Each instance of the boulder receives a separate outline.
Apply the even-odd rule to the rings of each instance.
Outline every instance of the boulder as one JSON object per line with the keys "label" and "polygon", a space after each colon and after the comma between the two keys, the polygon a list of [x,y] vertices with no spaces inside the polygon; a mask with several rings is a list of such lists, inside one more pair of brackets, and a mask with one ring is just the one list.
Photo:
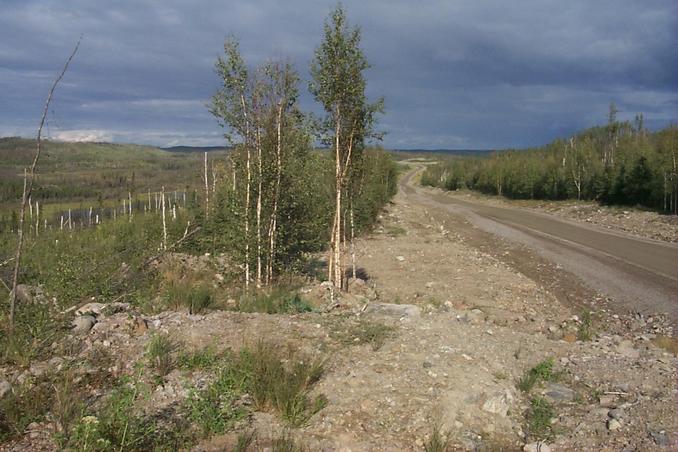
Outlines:
{"label": "boulder", "polygon": [[502,417],[506,416],[510,407],[511,402],[513,401],[513,397],[510,391],[505,390],[495,394],[486,400],[482,407],[483,410],[487,412],[500,415]]}
{"label": "boulder", "polygon": [[92,316],[97,317],[101,315],[106,306],[105,304],[96,302],[91,302],[82,306],[76,310],[76,315],[81,316],[89,315]]}
{"label": "boulder", "polygon": [[75,318],[72,323],[73,328],[73,332],[77,334],[84,334],[88,333],[97,322],[94,316],[90,315],[83,315]]}
{"label": "boulder", "polygon": [[551,452],[551,448],[550,447],[547,443],[539,441],[540,442],[536,442],[527,444],[523,447],[523,451],[526,452]]}
{"label": "boulder", "polygon": [[421,314],[420,308],[414,305],[404,304],[376,303],[372,303],[367,306],[365,313],[368,314],[389,317],[401,320],[402,319],[406,319],[410,320],[419,318]]}
{"label": "boulder", "polygon": [[563,385],[556,383],[549,383],[547,387],[546,386],[545,396],[553,402],[568,402],[574,400],[575,396],[575,392],[571,389]]}
{"label": "boulder", "polygon": [[8,394],[11,392],[12,388],[11,384],[6,380],[4,379],[0,379],[0,399],[2,399]]}

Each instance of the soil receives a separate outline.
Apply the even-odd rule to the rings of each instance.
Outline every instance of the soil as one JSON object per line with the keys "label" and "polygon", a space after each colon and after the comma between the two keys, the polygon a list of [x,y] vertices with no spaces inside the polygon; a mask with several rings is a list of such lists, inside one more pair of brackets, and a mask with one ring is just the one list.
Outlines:
{"label": "soil", "polygon": [[534,200],[511,200],[503,197],[486,195],[466,190],[456,190],[448,193],[461,199],[470,199],[504,207],[508,206],[522,208],[544,212],[572,220],[595,225],[638,237],[667,242],[678,242],[678,216],[663,214],[637,207],[625,206],[605,206],[595,202],[570,200],[560,201]]}
{"label": "soil", "polygon": [[[480,231],[454,214],[408,203],[408,198],[401,192],[383,215],[375,232],[357,242],[357,263],[364,279],[351,281],[349,293],[336,294],[325,284],[311,283],[300,292],[319,308],[316,312],[293,315],[250,314],[220,311],[199,316],[173,311],[145,318],[131,311],[106,316],[84,337],[81,356],[108,349],[117,362],[108,369],[116,376],[132,372],[154,331],[166,331],[192,349],[210,346],[235,349],[261,339],[327,360],[327,371],[313,391],[327,395],[328,404],[302,427],[289,430],[273,413],[257,413],[241,428],[258,430],[257,450],[266,448],[267,440],[286,431],[308,450],[423,450],[435,427],[449,435],[450,450],[518,450],[545,438],[551,450],[676,450],[678,446],[678,381],[676,347],[670,323],[660,316],[625,315],[609,311],[605,299],[579,283],[577,279],[522,246]],[[156,389],[147,411],[159,410],[186,397],[185,385],[203,377],[174,371],[165,385]],[[536,436],[527,418],[531,399],[540,395],[552,401],[553,413],[549,438]],[[528,393],[518,390],[517,383],[534,365],[552,358],[557,382],[540,382]],[[7,450],[49,450],[48,425],[37,425],[19,441],[7,446]],[[366,324],[391,328],[381,344],[361,343],[355,329]],[[234,438],[232,434],[203,440],[194,450],[227,450]],[[11,382],[20,377],[22,370],[3,369]],[[585,311],[591,312],[592,324],[589,328]]]}

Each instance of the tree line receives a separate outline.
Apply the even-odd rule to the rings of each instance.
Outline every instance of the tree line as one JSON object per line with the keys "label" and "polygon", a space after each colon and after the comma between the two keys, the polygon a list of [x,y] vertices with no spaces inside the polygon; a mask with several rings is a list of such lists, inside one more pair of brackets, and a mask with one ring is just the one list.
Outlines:
{"label": "tree line", "polygon": [[[232,151],[229,155],[223,179],[211,200],[209,184],[205,183],[205,232],[195,239],[228,253],[242,265],[245,287],[252,283],[259,287],[272,284],[280,272],[297,264],[305,253],[322,250],[329,243],[327,278],[338,288],[344,284],[346,275],[345,255],[352,255],[350,273],[355,274],[353,244],[355,235],[373,223],[379,210],[396,191],[396,168],[389,156],[379,149],[366,149],[366,140],[381,137],[374,129],[375,115],[382,111],[383,101],[367,102],[364,71],[369,65],[360,47],[360,29],[349,26],[344,10],[338,6],[325,23],[324,37],[311,64],[312,79],[308,88],[327,113],[324,118],[315,118],[301,111],[298,104],[300,76],[288,61],[270,61],[254,68],[248,66],[239,49],[239,42],[232,36],[225,41],[223,55],[216,61],[216,71],[221,81],[221,87],[211,100],[210,111],[224,128]],[[314,138],[318,138],[329,147],[329,152],[314,151]]]}
{"label": "tree line", "polygon": [[607,125],[589,128],[567,139],[558,139],[544,146],[523,150],[510,150],[494,152],[486,157],[465,157],[455,158],[428,168],[422,176],[422,184],[453,190],[465,188],[516,199],[537,199],[560,200],[566,199],[593,200],[604,204],[637,205],[668,213],[678,214],[678,126],[673,125],[652,133],[644,127],[642,115],[637,115],[634,122],[616,120],[616,107],[612,103]]}

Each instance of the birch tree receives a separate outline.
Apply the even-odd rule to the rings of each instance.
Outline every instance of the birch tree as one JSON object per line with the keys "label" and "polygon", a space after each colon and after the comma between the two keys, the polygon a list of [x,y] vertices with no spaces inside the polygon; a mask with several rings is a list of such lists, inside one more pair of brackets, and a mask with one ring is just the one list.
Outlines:
{"label": "birch tree", "polygon": [[212,97],[210,112],[219,119],[220,125],[226,129],[225,137],[232,144],[241,146],[247,155],[245,164],[246,180],[244,189],[243,236],[245,250],[244,263],[244,273],[246,288],[250,284],[250,200],[252,193],[251,153],[252,141],[251,110],[249,78],[248,70],[240,53],[238,41],[231,37],[224,42],[224,56],[219,57],[216,64],[216,71],[222,80],[222,85],[218,92]]}
{"label": "birch tree", "polygon": [[344,209],[342,209],[342,197],[349,172],[355,158],[354,152],[363,145],[365,137],[363,133],[369,120],[369,112],[379,110],[368,105],[365,93],[366,82],[363,72],[370,67],[360,47],[361,34],[359,28],[349,26],[345,12],[341,7],[337,7],[331,14],[324,27],[324,39],[316,50],[311,66],[312,80],[309,87],[311,92],[324,107],[326,114],[324,123],[325,141],[332,146],[335,167],[334,192],[334,213],[331,230],[330,251],[328,262],[328,279],[337,287],[342,287],[343,271],[341,251],[342,247],[342,233]]}

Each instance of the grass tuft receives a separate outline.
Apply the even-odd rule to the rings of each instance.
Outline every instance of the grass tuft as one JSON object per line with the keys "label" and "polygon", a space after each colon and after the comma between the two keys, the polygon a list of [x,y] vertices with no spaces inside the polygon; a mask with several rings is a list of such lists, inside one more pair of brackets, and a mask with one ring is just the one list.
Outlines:
{"label": "grass tuft", "polygon": [[554,381],[558,379],[560,373],[554,372],[553,368],[555,363],[553,358],[547,358],[526,372],[518,381],[517,386],[522,392],[529,392],[534,386],[536,384],[541,381]]}
{"label": "grass tuft", "polygon": [[424,450],[427,452],[445,452],[449,450],[450,446],[450,441],[448,433],[443,433],[440,428],[439,424],[434,424],[432,432],[428,439],[424,445]]}
{"label": "grass tuft", "polygon": [[146,355],[151,367],[162,380],[165,377],[176,368],[178,364],[177,353],[180,348],[180,343],[175,340],[168,335],[164,334],[157,334],[152,337],[148,344]]}
{"label": "grass tuft", "polygon": [[527,412],[526,417],[528,435],[536,439],[550,439],[553,434],[551,420],[555,414],[552,406],[546,399],[539,397],[533,397],[530,402],[530,407]]}

